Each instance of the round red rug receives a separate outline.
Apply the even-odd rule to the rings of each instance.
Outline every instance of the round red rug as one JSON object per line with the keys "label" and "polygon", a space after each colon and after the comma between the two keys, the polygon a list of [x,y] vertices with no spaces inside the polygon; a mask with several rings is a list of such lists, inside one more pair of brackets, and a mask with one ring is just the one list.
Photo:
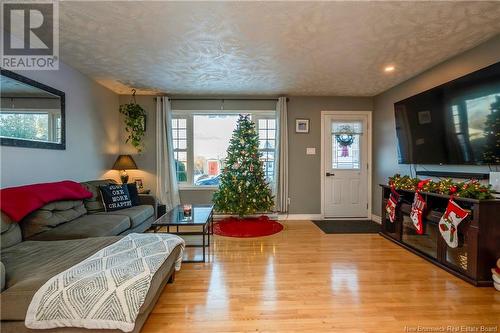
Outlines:
{"label": "round red rug", "polygon": [[214,223],[214,233],[222,236],[244,238],[267,236],[278,233],[283,229],[283,225],[275,221],[271,220],[266,216],[262,216],[257,218],[248,218],[240,219],[232,217]]}

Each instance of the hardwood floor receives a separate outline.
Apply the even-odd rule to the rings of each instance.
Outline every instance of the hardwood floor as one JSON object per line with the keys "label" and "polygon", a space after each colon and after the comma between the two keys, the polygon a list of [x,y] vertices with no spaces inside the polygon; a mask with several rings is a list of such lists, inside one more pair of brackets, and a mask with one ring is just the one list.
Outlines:
{"label": "hardwood floor", "polygon": [[[467,332],[452,329],[457,326],[472,325],[479,330],[481,325],[498,327],[493,332],[499,332],[500,316],[500,293],[491,288],[476,288],[436,267],[376,234],[364,235],[325,235],[310,221],[284,221],[285,230],[277,235],[256,239],[234,239],[215,236],[210,263],[201,264],[184,264],[176,276],[175,283],[167,285],[142,331],[146,333],[161,332],[181,333],[238,332],[409,332],[420,327],[445,328],[444,332]],[[454,326],[446,331],[448,325]]]}

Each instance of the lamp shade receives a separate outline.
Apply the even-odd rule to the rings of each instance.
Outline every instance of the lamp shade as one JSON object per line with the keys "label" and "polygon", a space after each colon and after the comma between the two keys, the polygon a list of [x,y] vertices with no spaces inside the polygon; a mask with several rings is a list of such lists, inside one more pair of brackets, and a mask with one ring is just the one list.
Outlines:
{"label": "lamp shade", "polygon": [[127,170],[138,169],[138,168],[134,160],[131,155],[119,155],[116,160],[112,168],[114,170]]}

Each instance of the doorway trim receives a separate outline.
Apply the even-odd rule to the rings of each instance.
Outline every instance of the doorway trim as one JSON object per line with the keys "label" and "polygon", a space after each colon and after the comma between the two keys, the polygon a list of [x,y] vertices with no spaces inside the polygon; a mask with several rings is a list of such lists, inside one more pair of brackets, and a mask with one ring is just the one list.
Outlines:
{"label": "doorway trim", "polygon": [[326,150],[324,146],[325,136],[326,134],[324,130],[325,122],[325,116],[330,115],[347,115],[351,116],[355,115],[363,116],[367,116],[367,130],[366,128],[368,146],[368,150],[367,154],[368,158],[368,165],[367,169],[368,182],[367,186],[368,190],[368,218],[336,218],[339,220],[360,220],[364,219],[368,220],[372,220],[372,111],[321,111],[321,176],[321,219],[325,218],[324,200],[325,194],[325,174]]}

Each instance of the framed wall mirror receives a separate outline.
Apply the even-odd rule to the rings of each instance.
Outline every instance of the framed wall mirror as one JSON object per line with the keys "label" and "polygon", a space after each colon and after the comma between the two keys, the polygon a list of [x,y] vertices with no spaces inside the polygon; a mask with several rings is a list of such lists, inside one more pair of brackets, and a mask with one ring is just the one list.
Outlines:
{"label": "framed wall mirror", "polygon": [[63,92],[7,70],[1,69],[0,94],[1,98],[0,111],[0,144],[7,146],[65,150],[65,96]]}

